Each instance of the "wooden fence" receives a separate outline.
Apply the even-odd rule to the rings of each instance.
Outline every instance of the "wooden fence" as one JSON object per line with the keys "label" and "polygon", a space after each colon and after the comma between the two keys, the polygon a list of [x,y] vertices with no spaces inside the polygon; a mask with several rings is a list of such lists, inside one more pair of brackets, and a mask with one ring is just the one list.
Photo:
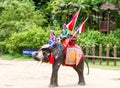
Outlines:
{"label": "wooden fence", "polygon": [[[109,45],[106,45],[106,50],[105,48],[106,52],[106,56],[101,55],[103,54],[103,48],[101,44],[99,46],[99,55],[96,55],[96,47],[94,44],[92,47],[92,55],[89,55],[88,51],[89,53],[89,47],[87,44],[86,47],[85,53],[84,53],[86,58],[89,59],[91,58],[92,59],[92,63],[95,64],[95,60],[98,59],[100,65],[102,65],[103,58],[104,59],[106,59],[106,65],[109,65],[110,60],[113,60],[114,66],[118,65],[116,63],[117,60],[120,60],[120,57],[117,57],[117,47],[115,44],[113,48],[113,53],[114,53],[112,58],[110,55],[110,49]],[[82,47],[82,44],[80,44],[80,47]]]}

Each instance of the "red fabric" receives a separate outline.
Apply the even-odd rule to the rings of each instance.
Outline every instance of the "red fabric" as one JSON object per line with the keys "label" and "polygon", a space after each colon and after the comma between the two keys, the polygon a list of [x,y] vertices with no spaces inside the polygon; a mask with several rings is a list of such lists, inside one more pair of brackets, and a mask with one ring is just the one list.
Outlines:
{"label": "red fabric", "polygon": [[86,22],[88,18],[86,18],[86,19],[77,30],[77,34],[78,32],[79,34],[83,32],[86,24]]}
{"label": "red fabric", "polygon": [[[76,48],[81,50],[80,46],[79,46],[75,44],[76,45],[69,45],[66,47],[65,54],[68,53],[66,52],[67,48]],[[64,64],[62,65],[67,66],[76,66],[76,64],[70,65],[71,64],[66,64],[64,60]],[[82,62],[81,61],[83,60],[84,53],[83,53],[78,63],[78,64]],[[66,59],[65,58],[65,60],[66,60]]]}
{"label": "red fabric", "polygon": [[77,41],[77,37],[73,35],[71,35],[70,38],[69,45],[74,46],[75,45]]}
{"label": "red fabric", "polygon": [[67,47],[69,43],[69,38],[68,38],[61,40],[61,43],[65,46],[63,47]]}
{"label": "red fabric", "polygon": [[54,59],[55,61],[54,57],[55,56],[51,54],[49,62],[50,64],[54,64]]}
{"label": "red fabric", "polygon": [[66,25],[68,29],[72,31],[73,30],[77,20],[79,13],[80,10],[78,10],[74,15],[71,21]]}

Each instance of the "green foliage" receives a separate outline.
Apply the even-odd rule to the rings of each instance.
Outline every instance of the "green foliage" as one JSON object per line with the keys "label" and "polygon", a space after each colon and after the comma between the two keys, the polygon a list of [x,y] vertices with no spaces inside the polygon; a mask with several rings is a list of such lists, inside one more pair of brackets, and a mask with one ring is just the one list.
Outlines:
{"label": "green foliage", "polygon": [[119,55],[120,57],[120,29],[115,30],[117,31],[113,31],[113,33],[118,40],[117,41],[117,51],[118,49],[117,55]]}
{"label": "green foliage", "polygon": [[[117,18],[118,24],[117,22],[118,28],[120,23],[119,17],[120,19],[120,1],[118,0],[69,0],[34,0],[36,5],[37,2],[38,9],[36,9],[33,0],[0,0],[0,50],[2,51],[12,53],[10,54],[17,53],[21,53],[23,49],[38,49],[44,44],[48,42],[49,38],[49,30],[51,29],[55,30],[55,34],[58,35],[60,34],[61,29],[60,29],[63,24],[64,23],[68,23],[71,19],[74,13],[80,8],[81,8],[81,10],[76,25],[77,26],[79,21],[80,24],[87,17],[85,16],[89,16],[88,23],[88,27],[91,28],[89,27],[97,28],[98,20],[97,16],[95,16],[99,14],[99,7],[104,3],[107,1],[114,4],[118,7],[118,20]],[[85,46],[87,43],[90,49],[94,43],[95,46],[96,44],[97,51],[96,55],[98,52],[99,46],[101,43],[104,49],[108,43],[111,49],[110,55],[113,55],[113,50],[112,46],[117,45],[118,53],[116,53],[120,56],[120,29],[119,30],[109,33],[111,34],[106,35],[99,32],[100,31],[89,30],[85,32],[78,36],[78,44],[82,42],[83,48],[83,50],[85,50]],[[103,50],[104,56],[107,50]],[[93,51],[89,51],[90,55]]]}
{"label": "green foliage", "polygon": [[86,32],[81,34],[81,35],[78,36],[78,43],[82,43],[87,44],[90,46],[94,45],[93,44],[98,46],[99,44],[99,42],[96,42],[101,39],[101,37],[100,39],[101,33],[99,31],[95,31],[91,30],[92,31],[89,30],[87,31]]}
{"label": "green foliage", "polygon": [[[79,22],[79,23],[88,16],[89,16],[88,24],[91,29],[98,29],[98,25],[99,23],[98,19],[100,12],[100,6],[106,2],[110,2],[108,3],[113,4],[117,6],[118,7],[118,11],[116,12],[117,14],[120,13],[120,5],[119,6],[120,1],[116,0],[96,0],[98,1],[94,0],[50,0],[50,1],[47,6],[47,8],[45,8],[43,12],[50,18],[46,20],[50,20],[49,21],[52,26],[56,26],[56,29],[62,25],[64,24],[62,23],[68,23],[71,19],[74,13],[80,8],[81,8],[80,15],[78,18]],[[57,24],[58,24],[57,26],[53,24],[55,23],[53,23],[55,19],[56,21],[57,19]],[[119,16],[120,14],[118,16],[118,22],[117,20],[118,26],[119,28]]]}
{"label": "green foliage", "polygon": [[37,9],[42,9],[46,7],[47,5],[47,3],[51,0],[33,0]]}
{"label": "green foliage", "polygon": [[26,31],[31,28],[34,29],[32,28],[36,28],[40,26],[43,26],[46,21],[44,18],[44,16],[41,12],[37,10],[35,12],[35,7],[32,1],[30,0],[6,0],[0,3],[3,5],[0,7],[5,8],[2,11],[1,15],[0,13],[0,36],[4,39],[9,37],[9,35],[10,37],[12,33],[23,32],[21,31]]}
{"label": "green foliage", "polygon": [[23,49],[38,49],[43,45],[46,43],[48,43],[49,37],[49,33],[45,31],[41,28],[36,29],[32,30],[32,29],[25,32],[19,33],[14,33],[9,39],[5,41],[6,48],[10,54],[17,53],[21,53]]}
{"label": "green foliage", "polygon": [[[27,31],[20,33],[16,33],[12,34],[12,35],[9,39],[5,41],[4,45],[6,46],[6,51],[7,49],[8,53],[13,54],[17,53],[21,54],[23,49],[38,49],[36,50],[41,49],[39,48],[45,44],[47,44],[49,40],[50,34],[49,30],[46,29],[50,29],[48,28],[45,29],[48,31],[44,31],[42,28],[38,28],[36,29],[31,29]],[[60,35],[60,30],[56,31],[55,32],[56,36]]]}
{"label": "green foliage", "polygon": [[[7,40],[6,40],[4,44],[1,44],[5,47],[6,45],[6,49],[9,53],[13,54],[14,53],[21,53],[23,49],[38,49],[43,45],[47,43],[48,43],[49,37],[49,30],[48,30],[47,29],[49,29],[49,28],[46,29],[46,30],[48,31],[45,31],[41,28],[37,28],[37,29],[28,30],[28,31],[20,33],[15,33]],[[117,56],[120,56],[120,41],[119,36],[120,30],[114,31],[109,34],[106,35],[106,34],[101,33],[98,31],[89,30],[82,33],[83,34],[78,35],[78,39],[77,43],[80,44],[81,42],[83,49],[84,53],[85,52],[85,48],[87,44],[89,47],[89,54],[92,54],[92,46],[95,45],[96,47],[96,55],[99,55],[99,45],[102,44],[103,50],[103,54],[105,57],[106,53],[106,48],[105,50],[107,43],[110,47],[110,56],[113,56],[113,48],[115,44],[117,47]],[[59,36],[61,30],[57,30],[59,31],[55,31],[56,36]]]}
{"label": "green foliage", "polygon": [[[98,48],[101,40],[101,36],[102,34],[98,31],[89,30],[85,32],[78,36],[78,41],[77,41],[79,45],[81,43],[83,47],[84,52],[85,50],[86,45],[90,46],[89,47],[89,54],[92,54],[92,46],[95,45],[98,50]],[[98,55],[98,52],[97,53]]]}
{"label": "green foliage", "polygon": [[96,47],[96,55],[100,54],[99,53],[99,45],[102,44],[103,50],[103,55],[106,55],[106,48],[105,50],[107,43],[109,45],[110,49],[110,56],[113,56],[113,49],[114,45],[116,45],[118,50],[117,55],[120,56],[120,50],[119,52],[120,48],[120,38],[119,40],[120,37],[119,32],[120,34],[120,30],[118,30],[114,32],[112,32],[109,34],[108,35],[100,33],[99,31],[97,31],[89,30],[85,32],[78,36],[78,40],[77,43],[80,44],[81,43],[83,47],[84,52],[85,52],[85,48],[88,43],[89,49],[89,54],[92,54],[92,46],[95,45]]}
{"label": "green foliage", "polygon": [[6,47],[4,43],[5,42],[0,42],[0,51],[1,53],[6,52],[5,47]]}

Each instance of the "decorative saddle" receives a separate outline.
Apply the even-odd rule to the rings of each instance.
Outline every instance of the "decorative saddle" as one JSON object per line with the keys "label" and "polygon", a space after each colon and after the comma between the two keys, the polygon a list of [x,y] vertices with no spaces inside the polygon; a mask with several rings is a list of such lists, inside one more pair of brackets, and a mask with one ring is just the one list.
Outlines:
{"label": "decorative saddle", "polygon": [[83,56],[84,55],[82,50],[81,47],[76,44],[77,39],[76,36],[72,36],[68,39],[65,39],[61,41],[65,48],[64,53],[65,51],[66,56],[65,60],[64,65],[71,66],[75,66],[79,64],[82,60]]}
{"label": "decorative saddle", "polygon": [[[76,44],[76,42],[77,38],[75,36],[71,36],[71,38],[65,39],[60,42],[64,45],[64,48],[65,46],[64,52],[66,55],[65,60],[63,65],[68,66],[77,66],[82,60],[84,55],[82,50],[81,47]],[[52,65],[54,62],[54,57],[52,54],[50,57],[50,61],[49,61]]]}

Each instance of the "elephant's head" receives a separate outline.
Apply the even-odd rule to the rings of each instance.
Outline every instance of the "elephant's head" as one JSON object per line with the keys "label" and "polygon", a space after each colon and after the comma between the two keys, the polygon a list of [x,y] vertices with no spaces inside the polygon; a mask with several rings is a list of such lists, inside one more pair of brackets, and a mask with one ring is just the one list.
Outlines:
{"label": "elephant's head", "polygon": [[50,45],[46,44],[47,45],[42,46],[40,50],[38,52],[34,52],[33,51],[32,56],[36,61],[49,62],[49,58],[51,54],[51,52]]}
{"label": "elephant's head", "polygon": [[[37,61],[42,61],[42,62],[49,62],[49,58],[50,58],[51,53],[54,55],[55,60],[58,60],[61,61],[62,60],[63,61],[64,58],[64,46],[62,45],[62,43],[57,43],[55,44],[54,48],[50,48],[50,45],[47,44],[42,46],[40,50],[38,52],[34,52],[32,55],[32,56],[35,60],[37,60]],[[58,58],[60,58],[58,59]],[[60,60],[59,59],[60,59]]]}

